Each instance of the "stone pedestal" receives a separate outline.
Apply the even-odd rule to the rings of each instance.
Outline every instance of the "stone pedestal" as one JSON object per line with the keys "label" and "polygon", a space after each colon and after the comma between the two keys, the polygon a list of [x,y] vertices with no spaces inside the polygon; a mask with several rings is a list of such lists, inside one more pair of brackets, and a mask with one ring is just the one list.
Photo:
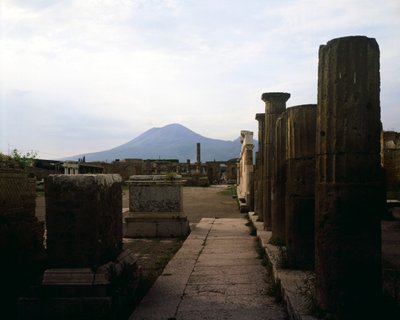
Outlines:
{"label": "stone pedestal", "polygon": [[35,179],[28,178],[27,174],[22,170],[18,169],[0,168],[0,251],[1,255],[0,272],[2,279],[0,287],[0,296],[2,308],[2,316],[5,319],[14,319],[17,307],[16,306],[18,296],[29,286],[34,284],[38,277],[40,277],[45,259],[45,252],[43,243],[44,231],[44,224],[35,217]]}
{"label": "stone pedestal", "polygon": [[261,98],[265,103],[265,131],[263,152],[264,156],[263,173],[264,179],[263,190],[264,188],[263,204],[264,228],[267,230],[271,230],[272,225],[271,220],[271,193],[272,191],[271,184],[273,169],[274,148],[273,146],[275,138],[275,127],[276,121],[286,108],[286,102],[290,97],[290,93],[276,92],[270,92],[268,93],[263,93]]}
{"label": "stone pedestal", "polygon": [[302,105],[287,109],[285,113],[286,125],[286,160],[287,164],[286,197],[285,219],[286,229],[286,243],[288,263],[292,268],[299,269],[314,269],[314,216],[315,212],[314,208],[315,196],[315,138],[316,116],[316,105]]}
{"label": "stone pedestal", "polygon": [[138,175],[136,176],[131,176],[128,182],[129,186],[129,212],[125,213],[124,224],[123,229],[124,237],[138,238],[143,237],[185,237],[190,233],[189,224],[187,218],[183,213],[183,193],[182,186],[184,182],[179,176],[171,177],[170,178],[165,175]]}
{"label": "stone pedestal", "polygon": [[72,267],[76,268],[85,267],[95,267],[114,259],[122,250],[122,200],[121,177],[117,175],[100,174],[98,175],[51,175],[45,179],[46,213],[47,237],[47,246],[49,265],[53,267]]}
{"label": "stone pedestal", "polygon": [[318,98],[316,142],[316,281],[317,299],[320,307],[334,314],[339,319],[361,318],[373,310],[379,300],[382,288],[381,275],[381,258],[380,217],[383,211],[384,188],[382,186],[380,160],[380,136],[381,132],[380,109],[379,47],[375,39],[359,36],[331,40],[319,50]]}

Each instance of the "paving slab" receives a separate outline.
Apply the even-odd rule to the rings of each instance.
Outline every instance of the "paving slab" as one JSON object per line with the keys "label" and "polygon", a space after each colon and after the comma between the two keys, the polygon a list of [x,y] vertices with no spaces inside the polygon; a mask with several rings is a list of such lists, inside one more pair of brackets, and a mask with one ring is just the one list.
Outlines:
{"label": "paving slab", "polygon": [[268,295],[272,281],[265,267],[261,265],[261,260],[257,251],[257,241],[250,233],[250,229],[246,226],[247,220],[243,218],[229,219],[215,219],[207,218],[200,221],[192,230],[191,234],[174,257],[169,263],[148,293],[130,317],[130,320],[148,319],[155,320],[161,320],[172,319],[176,320],[219,319],[242,319],[255,320],[268,319],[281,320],[286,319],[286,314],[283,306],[275,302],[274,298]]}

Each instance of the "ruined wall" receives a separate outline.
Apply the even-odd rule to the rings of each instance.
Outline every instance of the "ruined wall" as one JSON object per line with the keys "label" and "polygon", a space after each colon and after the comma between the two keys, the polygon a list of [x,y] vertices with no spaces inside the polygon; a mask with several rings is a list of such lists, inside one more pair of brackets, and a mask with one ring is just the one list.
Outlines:
{"label": "ruined wall", "polygon": [[121,177],[117,175],[101,175],[50,175],[45,181],[47,244],[49,266],[56,267],[92,267],[100,265],[114,259],[120,253],[122,246],[122,200]]}
{"label": "ruined wall", "polygon": [[30,285],[35,284],[35,280],[41,273],[45,257],[45,253],[43,244],[44,226],[42,222],[39,222],[35,216],[35,179],[28,178],[27,174],[22,170],[2,168],[0,170],[0,248],[1,256],[0,273],[2,277],[0,288],[0,297],[2,304],[2,316],[12,319],[16,311],[16,305],[18,296]]}
{"label": "ruined wall", "polygon": [[400,133],[392,131],[384,132],[384,167],[386,175],[386,184],[389,198],[396,198],[400,201]]}

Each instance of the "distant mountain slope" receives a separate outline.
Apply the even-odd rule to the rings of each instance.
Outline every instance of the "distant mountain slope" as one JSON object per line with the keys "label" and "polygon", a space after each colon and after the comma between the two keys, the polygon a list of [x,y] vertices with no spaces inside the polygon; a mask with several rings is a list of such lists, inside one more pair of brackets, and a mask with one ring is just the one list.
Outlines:
{"label": "distant mountain slope", "polygon": [[130,141],[114,148],[108,150],[92,153],[84,154],[68,157],[68,160],[76,160],[85,156],[86,161],[106,161],[110,162],[116,159],[136,158],[145,159],[179,159],[180,162],[185,162],[188,158],[192,162],[196,162],[196,143],[201,143],[201,162],[217,160],[224,161],[239,157],[241,146],[239,138],[233,141],[228,141],[208,138],[200,135],[189,129],[179,124],[171,124],[160,128],[153,128],[147,131]]}

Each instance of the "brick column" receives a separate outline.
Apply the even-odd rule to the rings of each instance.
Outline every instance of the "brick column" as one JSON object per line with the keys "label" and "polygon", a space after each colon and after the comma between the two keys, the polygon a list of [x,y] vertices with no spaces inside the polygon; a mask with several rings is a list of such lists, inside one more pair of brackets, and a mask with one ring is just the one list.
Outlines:
{"label": "brick column", "polygon": [[277,118],[286,110],[286,102],[290,97],[290,93],[276,92],[271,92],[267,93],[263,93],[261,98],[265,103],[265,130],[263,150],[264,158],[263,169],[264,167],[263,175],[264,179],[263,186],[264,191],[263,200],[263,214],[264,228],[267,230],[271,230],[271,185],[272,174],[273,154],[273,146],[275,134],[275,125]]}
{"label": "brick column", "polygon": [[299,269],[314,269],[314,247],[315,179],[315,138],[316,116],[316,105],[302,105],[287,109],[285,113],[286,123],[286,160],[287,170],[285,211],[286,219],[286,243],[288,263],[292,268]]}
{"label": "brick column", "polygon": [[381,276],[381,249],[380,216],[384,209],[382,205],[384,196],[381,181],[380,154],[380,136],[381,132],[380,111],[380,91],[379,48],[375,39],[359,36],[334,39],[319,48],[318,97],[316,140],[316,279],[317,300],[321,308],[337,315],[338,319],[361,318],[373,310],[378,301],[382,289]]}

